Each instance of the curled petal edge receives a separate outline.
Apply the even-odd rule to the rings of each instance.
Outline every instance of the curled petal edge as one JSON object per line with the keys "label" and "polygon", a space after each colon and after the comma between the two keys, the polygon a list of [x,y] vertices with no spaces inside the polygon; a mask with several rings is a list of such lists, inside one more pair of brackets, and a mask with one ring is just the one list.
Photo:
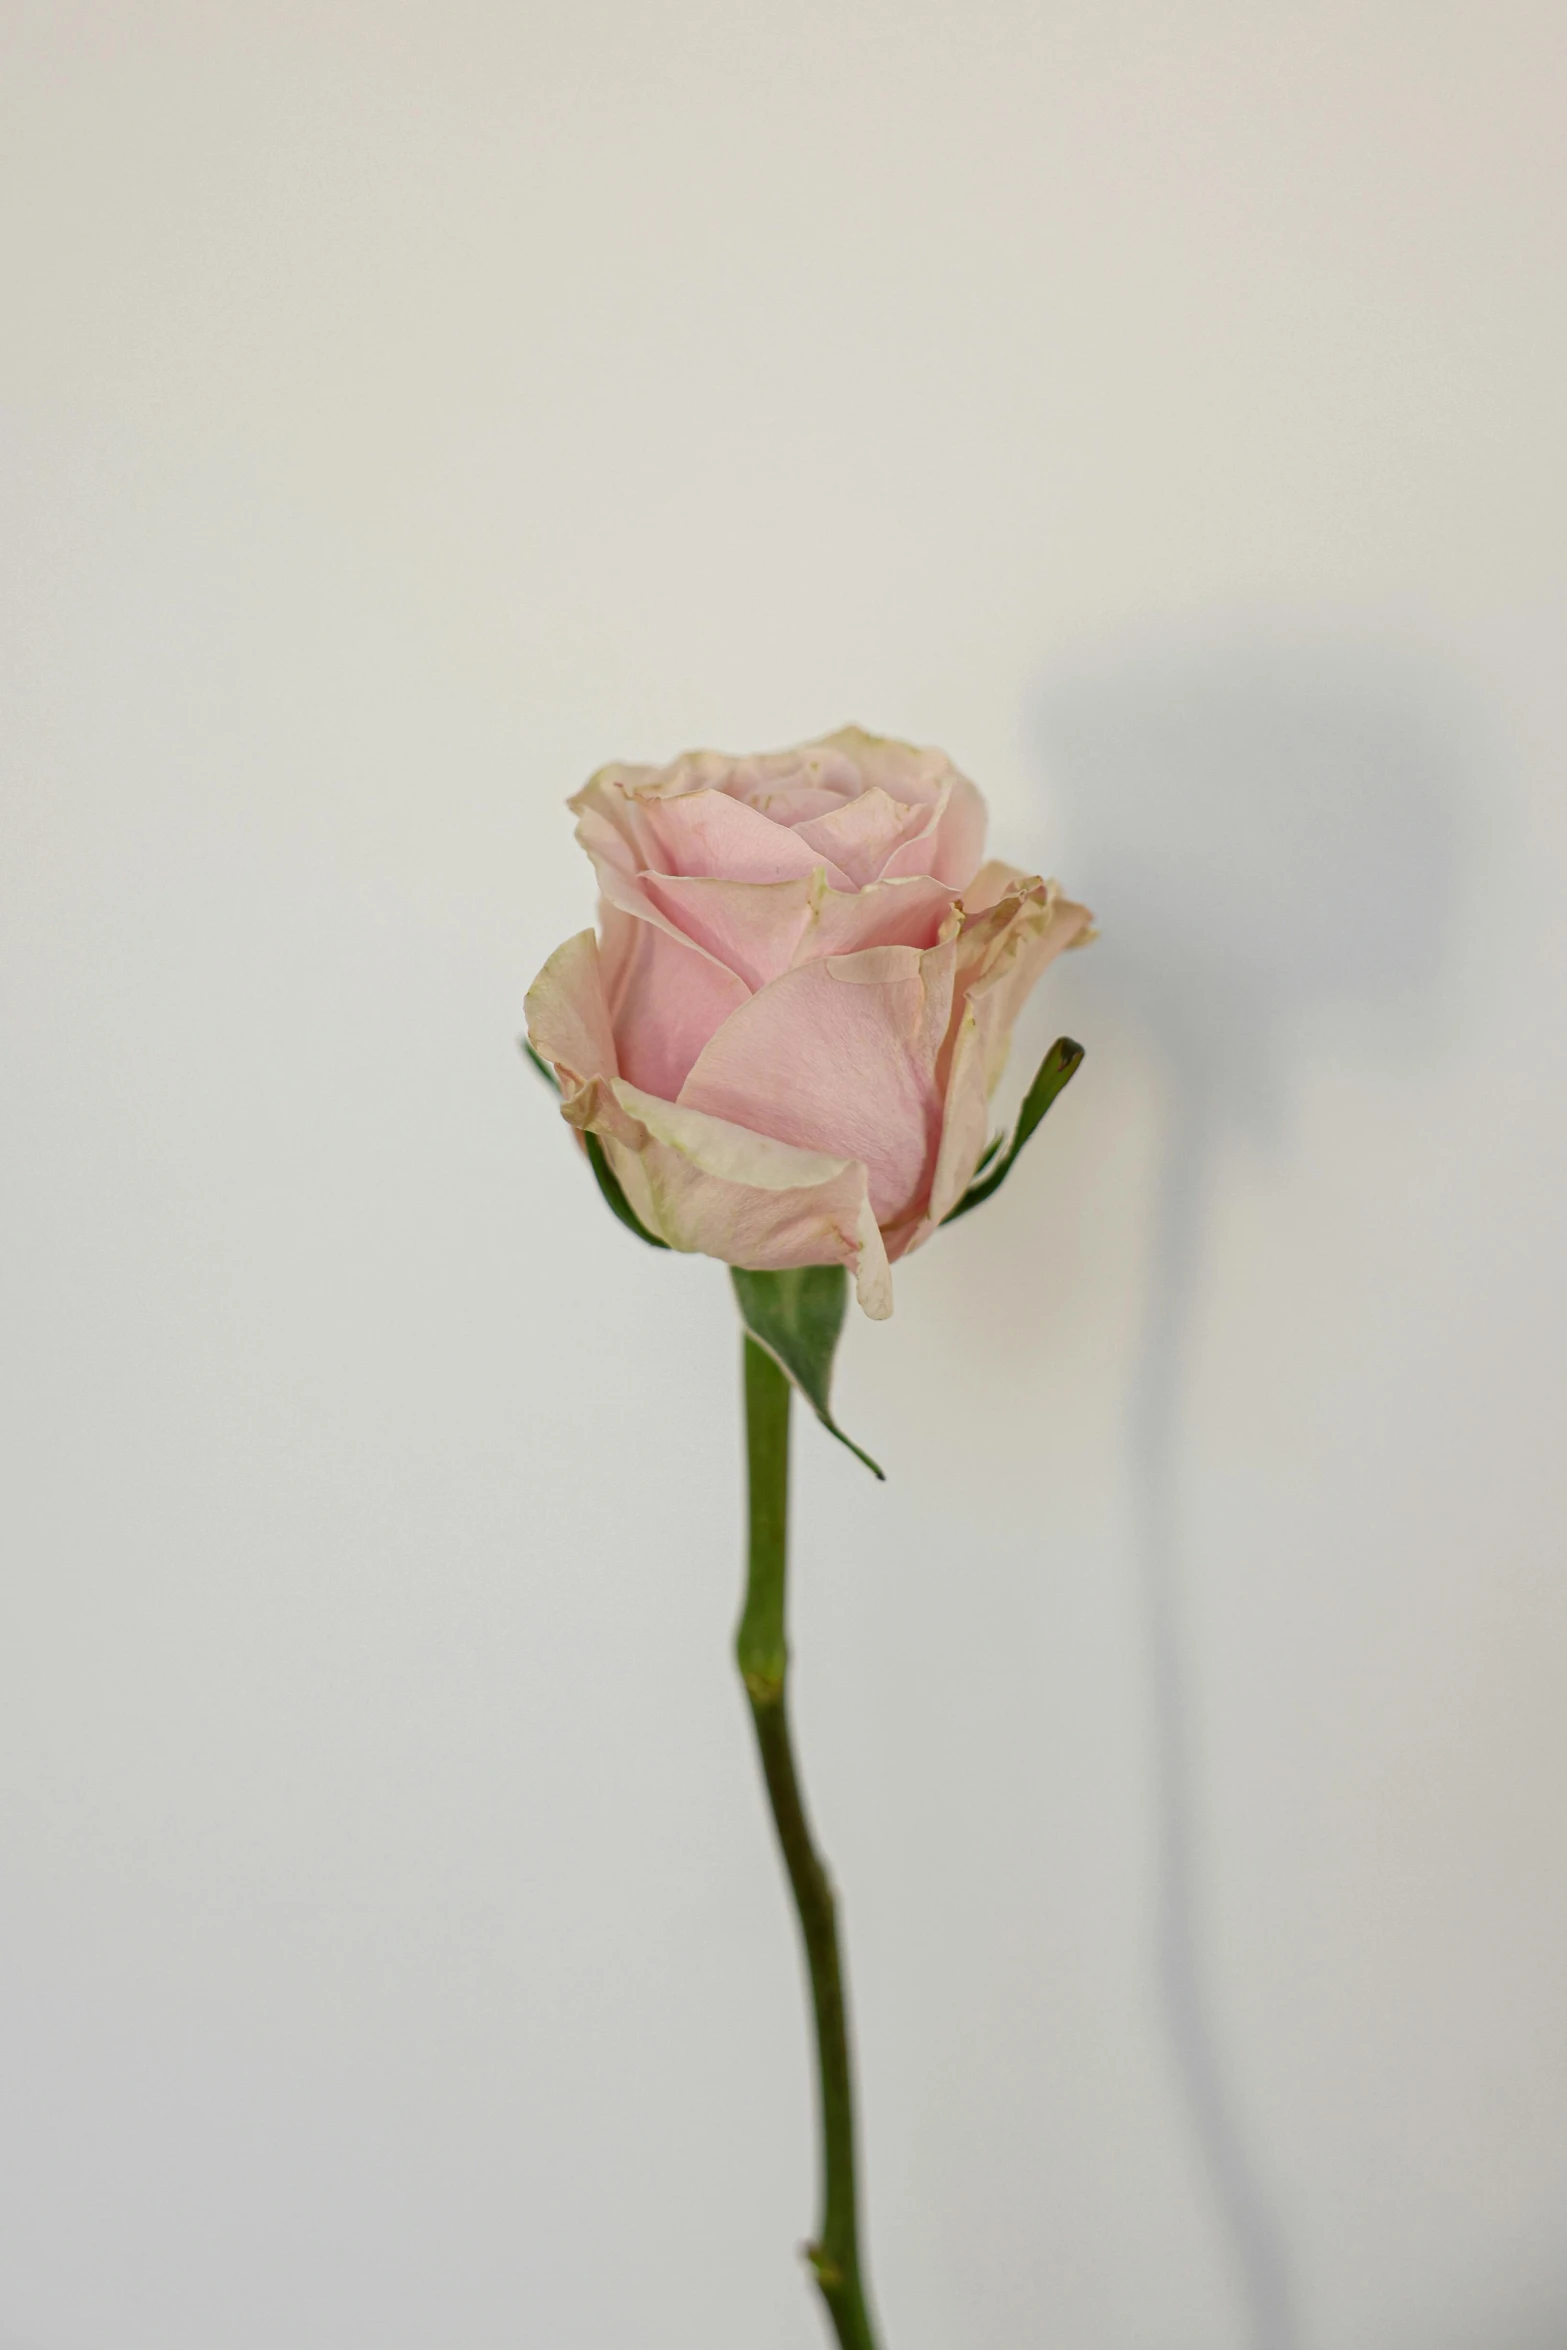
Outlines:
{"label": "curled petal edge", "polygon": [[592,1078],[613,1078],[620,1074],[603,986],[599,945],[595,932],[589,928],[568,939],[552,953],[526,994],[524,1012],[530,1044],[554,1070],[565,1095]]}
{"label": "curled petal edge", "polygon": [[927,1212],[906,1247],[919,1247],[958,1205],[977,1169],[985,1144],[990,1098],[1006,1061],[1015,1019],[1039,975],[1058,953],[1089,942],[1095,935],[1089,910],[1063,897],[1058,883],[1016,874],[966,927],[957,944],[959,1011],[949,1040],[942,1134]]}
{"label": "curled petal edge", "polygon": [[708,1254],[746,1270],[764,1271],[827,1263],[842,1263],[854,1276],[859,1304],[871,1319],[885,1319],[892,1311],[891,1275],[884,1244],[870,1206],[867,1170],[862,1162],[798,1148],[716,1117],[653,1097],[619,1078],[592,1078],[562,1098],[562,1115],[572,1126],[598,1136],[629,1202],[643,1226],[677,1252]]}

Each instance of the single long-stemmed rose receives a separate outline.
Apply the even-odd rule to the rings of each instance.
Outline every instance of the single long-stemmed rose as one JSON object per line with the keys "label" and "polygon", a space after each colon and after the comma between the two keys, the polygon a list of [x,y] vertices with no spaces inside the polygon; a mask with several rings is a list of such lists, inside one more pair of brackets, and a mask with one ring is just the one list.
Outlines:
{"label": "single long-stemmed rose", "polygon": [[557,949],[526,997],[530,1054],[556,1085],[610,1207],[644,1241],[729,1263],[742,1316],[750,1528],[747,1589],[736,1645],[777,1833],[799,1914],[816,2018],[822,2139],[822,2217],[809,2253],[841,2350],[876,2350],[858,2237],[852,2084],[846,1999],[831,1889],[801,1799],[787,1716],[786,1562],[790,1393],[797,1386],[835,1436],[829,1381],[851,1273],[861,1306],[876,1319],[892,1312],[891,1264],[992,1194],[1083,1056],[1066,1038],[1051,1049],[1026,1096],[1008,1148],[987,1139],[990,1102],[1023,1000],[1050,959],[1092,936],[1089,915],[1051,883],[983,857],[986,816],[980,794],[944,755],[848,729],[793,750],[741,760],[698,751],[662,767],[605,767],[570,803],[600,883],[600,923]]}

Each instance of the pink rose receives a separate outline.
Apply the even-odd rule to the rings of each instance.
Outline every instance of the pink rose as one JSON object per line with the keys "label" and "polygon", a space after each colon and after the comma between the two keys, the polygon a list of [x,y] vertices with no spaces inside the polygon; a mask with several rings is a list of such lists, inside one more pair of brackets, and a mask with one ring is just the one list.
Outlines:
{"label": "pink rose", "polygon": [[637,1218],[667,1245],[758,1271],[839,1262],[853,1271],[861,1305],[876,1318],[891,1312],[890,1263],[924,1242],[964,1195],[986,1144],[989,1098],[1003,1067],[1016,1015],[1039,973],[1058,952],[1091,936],[1089,914],[1051,883],[983,858],[986,812],[979,792],[942,754],[848,729],[790,751],[746,759],[691,752],[663,768],[607,766],[570,803],[599,880],[601,937],[586,929],[555,951],[527,995],[531,1044],[559,1077],[565,1119],[598,1138]]}

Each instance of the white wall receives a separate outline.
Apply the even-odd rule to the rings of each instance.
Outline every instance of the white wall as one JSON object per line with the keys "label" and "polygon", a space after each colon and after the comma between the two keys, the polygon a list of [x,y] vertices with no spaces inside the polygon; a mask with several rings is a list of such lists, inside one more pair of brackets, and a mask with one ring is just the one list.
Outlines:
{"label": "white wall", "polygon": [[892,1481],[801,1435],[797,1657],[806,1769],[845,1895],[864,2064],[874,2273],[892,2350],[1550,2350],[1567,2336],[1567,1598],[1562,1572],[1567,758],[1567,18],[1553,5],[794,0],[9,3],[3,23],[5,1450],[0,1636],[0,2341],[6,2350],[799,2350],[822,2337],[792,2252],[812,2216],[804,2024],[794,1948],[729,1663],[740,1523],[732,1308],[718,1268],[644,1253],[609,1221],[513,1045],[527,979],[590,903],[561,799],[603,758],[785,743],[847,719],[945,744],[991,795],[998,846],[1058,871],[1100,910],[1104,942],[1051,980],[1023,1044],[1079,1034],[1087,1066],[1002,1198],[900,1273],[894,1323],[851,1333],[839,1397]]}

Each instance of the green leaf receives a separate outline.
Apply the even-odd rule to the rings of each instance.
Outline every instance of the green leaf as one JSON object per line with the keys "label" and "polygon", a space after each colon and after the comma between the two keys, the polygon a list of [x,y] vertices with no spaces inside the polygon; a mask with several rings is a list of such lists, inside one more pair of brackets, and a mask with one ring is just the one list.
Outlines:
{"label": "green leaf", "polygon": [[[603,1197],[613,1213],[624,1225],[648,1245],[666,1251],[668,1244],[648,1231],[637,1216],[611,1166],[598,1135],[584,1131],[581,1136],[589,1162]],[[558,1094],[560,1089],[555,1073],[538,1053],[526,1037],[518,1040],[527,1058],[551,1089]]]}
{"label": "green leaf", "polygon": [[1066,1037],[1057,1040],[1045,1057],[1023,1101],[1010,1145],[982,1181],[975,1181],[943,1221],[952,1222],[987,1200],[1001,1185],[1021,1151],[1043,1119],[1050,1106],[1068,1084],[1084,1058],[1084,1048]]}
{"label": "green leaf", "polygon": [[743,1322],[750,1335],[776,1360],[811,1405],[820,1423],[883,1482],[884,1470],[843,1432],[831,1415],[829,1396],[834,1353],[844,1324],[848,1300],[848,1276],[842,1265],[826,1265],[775,1271],[753,1271],[730,1268]]}

